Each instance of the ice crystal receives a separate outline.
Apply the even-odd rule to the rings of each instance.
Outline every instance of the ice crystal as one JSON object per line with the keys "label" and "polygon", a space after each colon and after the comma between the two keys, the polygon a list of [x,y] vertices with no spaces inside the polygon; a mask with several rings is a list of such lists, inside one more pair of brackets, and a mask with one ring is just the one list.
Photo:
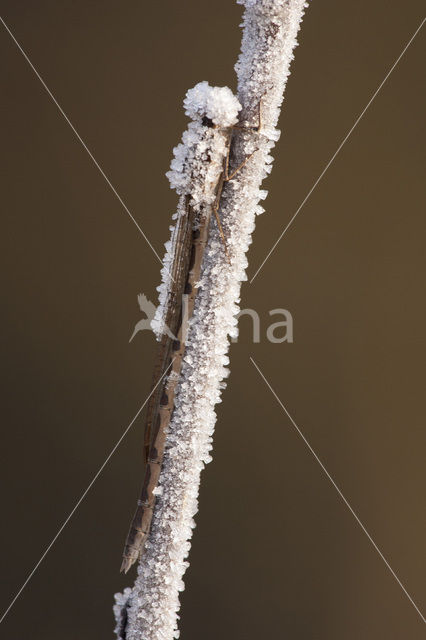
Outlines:
{"label": "ice crystal", "polygon": [[206,80],[199,83],[193,88],[188,91],[184,100],[185,113],[193,120],[201,122],[205,118],[210,119],[212,123],[222,128],[231,126],[236,124],[238,113],[241,108],[239,101],[228,87],[211,87]]}
{"label": "ice crystal", "polygon": [[118,640],[126,640],[126,634],[128,622],[128,611],[131,600],[132,588],[125,588],[124,593],[116,593],[114,597],[115,599],[115,604],[113,607],[113,611],[116,623],[116,626],[114,630]]}

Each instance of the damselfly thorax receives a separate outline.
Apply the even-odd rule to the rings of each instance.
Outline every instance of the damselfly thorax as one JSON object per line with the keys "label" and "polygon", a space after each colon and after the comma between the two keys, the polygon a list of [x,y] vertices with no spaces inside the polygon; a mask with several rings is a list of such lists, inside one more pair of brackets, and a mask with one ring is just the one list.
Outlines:
{"label": "damselfly thorax", "polygon": [[[240,104],[229,88],[210,87],[207,82],[201,82],[188,92],[184,102],[186,113],[191,119],[179,145],[175,149],[170,171],[166,174],[172,186],[180,196],[177,212],[173,217],[175,224],[171,228],[171,238],[166,244],[166,253],[163,261],[162,283],[159,287],[159,304],[152,325],[159,341],[153,376],[152,389],[145,422],[144,453],[146,469],[141,493],[125,545],[121,570],[126,572],[142,552],[150,530],[156,498],[159,492],[158,484],[165,452],[167,434],[175,404],[175,396],[182,367],[187,339],[187,328],[184,318],[191,319],[202,271],[203,258],[208,239],[212,216],[215,218],[227,258],[226,240],[220,220],[219,211],[224,184],[232,179],[251,156],[230,173],[229,168],[229,156],[233,129],[241,127],[237,121]],[[182,305],[183,298],[186,302],[185,314]],[[170,337],[171,332],[176,339]]]}

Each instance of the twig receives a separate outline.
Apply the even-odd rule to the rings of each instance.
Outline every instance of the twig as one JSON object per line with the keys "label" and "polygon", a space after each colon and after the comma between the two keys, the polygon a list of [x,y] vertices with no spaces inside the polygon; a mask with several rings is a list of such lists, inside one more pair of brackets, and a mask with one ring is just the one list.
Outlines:
{"label": "twig", "polygon": [[[241,52],[236,68],[238,79],[238,97],[243,108],[240,115],[240,128],[235,130],[232,146],[232,167],[239,167],[251,153],[256,152],[235,177],[224,185],[220,209],[229,260],[224,253],[222,241],[217,226],[212,225],[203,264],[202,277],[189,330],[187,347],[181,376],[176,395],[175,408],[167,437],[166,449],[150,536],[139,566],[137,579],[126,608],[126,625],[121,624],[120,632],[125,640],[170,640],[178,637],[177,614],[179,607],[179,593],[184,587],[182,578],[186,569],[194,516],[198,508],[197,500],[201,469],[211,460],[210,453],[215,420],[214,406],[219,401],[224,379],[227,375],[229,339],[237,334],[237,315],[241,284],[246,278],[246,255],[254,228],[256,215],[264,211],[258,202],[266,197],[267,192],[260,189],[261,181],[270,173],[272,160],[270,152],[279,136],[276,127],[299,27],[304,11],[304,0],[237,0],[245,6]],[[259,131],[255,126],[260,102],[263,122]]]}

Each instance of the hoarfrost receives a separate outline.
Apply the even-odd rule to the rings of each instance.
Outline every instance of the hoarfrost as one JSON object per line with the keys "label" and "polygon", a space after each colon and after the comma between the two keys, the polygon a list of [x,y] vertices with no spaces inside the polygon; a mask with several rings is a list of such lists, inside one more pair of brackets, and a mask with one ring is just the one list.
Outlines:
{"label": "hoarfrost", "polygon": [[238,113],[241,108],[239,101],[228,87],[211,87],[206,80],[199,83],[192,89],[188,91],[184,100],[185,113],[194,121],[201,121],[206,117],[220,127],[229,127],[236,124]]}
{"label": "hoarfrost", "polygon": [[113,611],[116,623],[116,626],[114,630],[118,640],[126,640],[126,634],[128,622],[128,610],[131,600],[132,588],[125,588],[123,593],[116,593],[114,597],[115,601],[115,605],[113,607]]}
{"label": "hoarfrost", "polygon": [[[302,0],[237,0],[244,6],[242,50],[236,66],[238,81],[238,94],[242,107],[239,120],[256,126],[259,101],[263,125],[260,131],[239,130],[234,145],[233,166],[237,166],[252,153],[256,151],[247,164],[224,189],[221,205],[221,214],[230,261],[226,261],[220,236],[213,219],[204,259],[201,283],[189,329],[187,348],[177,392],[175,407],[167,438],[167,446],[160,478],[162,494],[158,496],[149,539],[140,563],[128,613],[127,640],[169,640],[179,637],[177,625],[180,592],[184,587],[182,578],[186,569],[194,518],[198,508],[198,492],[201,469],[209,462],[215,421],[214,405],[219,402],[223,379],[227,377],[229,337],[236,334],[241,282],[247,279],[245,271],[247,264],[246,253],[250,244],[256,216],[264,210],[258,203],[268,194],[259,187],[269,172],[272,161],[271,151],[279,135],[276,127],[300,22],[306,6]],[[185,108],[193,119],[184,135],[183,145],[176,148],[169,179],[182,198],[186,194],[194,198],[194,205],[210,197],[204,183],[200,182],[193,193],[185,168],[192,149],[197,149],[192,158],[204,179],[211,168],[203,165],[200,136],[197,127],[207,128],[202,123],[204,117],[217,118],[221,127],[237,116],[231,110],[232,99],[224,94],[222,105],[229,104],[229,120],[223,111],[211,112],[208,84],[202,83],[186,94]],[[173,245],[173,233],[167,249],[163,270],[163,282],[160,288],[160,306],[165,304]],[[153,322],[157,332],[162,332],[161,315]],[[178,208],[177,224],[182,213]]]}

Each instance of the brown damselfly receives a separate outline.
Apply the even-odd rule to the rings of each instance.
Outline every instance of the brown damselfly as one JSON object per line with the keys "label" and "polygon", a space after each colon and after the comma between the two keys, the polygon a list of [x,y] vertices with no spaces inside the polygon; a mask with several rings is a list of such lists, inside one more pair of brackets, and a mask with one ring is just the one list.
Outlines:
{"label": "brown damselfly", "polygon": [[[187,93],[185,104],[187,113],[192,119],[182,138],[182,142],[174,151],[175,156],[168,176],[172,186],[180,195],[177,217],[163,268],[164,283],[160,308],[161,321],[158,333],[159,343],[154,368],[151,396],[149,400],[145,422],[144,448],[145,474],[141,493],[125,544],[121,569],[126,573],[143,551],[145,542],[149,535],[163,459],[165,454],[167,433],[173,414],[176,393],[186,347],[188,324],[191,320],[198,288],[202,274],[202,263],[213,215],[228,259],[226,241],[219,216],[220,204],[224,186],[246,163],[251,156],[233,171],[229,172],[229,156],[234,128],[247,128],[237,124],[237,114],[241,106],[228,88],[211,87],[205,82],[199,84]],[[249,128],[260,129],[260,113],[258,126]]]}

